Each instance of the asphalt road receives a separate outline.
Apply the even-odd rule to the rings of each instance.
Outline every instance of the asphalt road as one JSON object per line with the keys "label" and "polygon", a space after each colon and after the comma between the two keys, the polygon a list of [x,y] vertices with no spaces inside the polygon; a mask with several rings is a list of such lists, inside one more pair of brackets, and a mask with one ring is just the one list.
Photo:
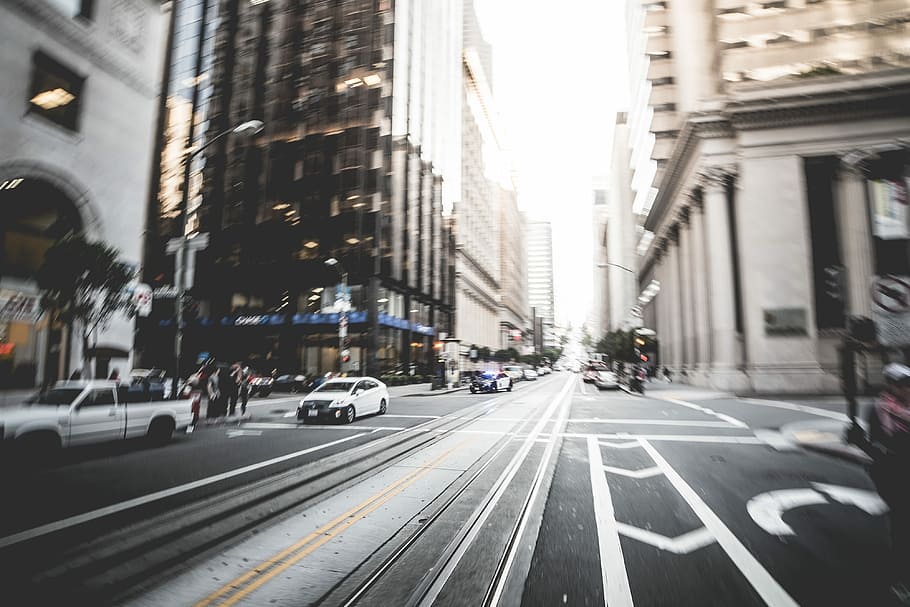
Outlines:
{"label": "asphalt road", "polygon": [[[275,396],[252,404],[252,420],[202,427],[161,449],[147,449],[139,443],[75,452],[55,468],[5,479],[0,537],[160,491],[179,491],[170,498],[186,504],[214,491],[245,483],[444,417],[484,412],[481,420],[326,500],[215,553],[176,578],[134,597],[136,604],[234,604],[327,605],[368,575],[377,562],[429,520],[436,507],[470,476],[472,485],[412,547],[359,600],[362,605],[400,604],[422,583],[428,588],[424,605],[478,605],[495,595],[495,605],[705,606],[710,605],[892,605],[887,579],[888,527],[884,509],[862,466],[803,450],[779,431],[793,423],[841,418],[839,404],[752,400],[674,385],[650,384],[646,397],[599,391],[564,373],[521,385],[512,394],[492,396],[466,394],[392,399],[388,415],[363,418],[348,426],[298,426],[290,416],[298,399]],[[187,483],[215,477],[211,483],[180,492]]]}

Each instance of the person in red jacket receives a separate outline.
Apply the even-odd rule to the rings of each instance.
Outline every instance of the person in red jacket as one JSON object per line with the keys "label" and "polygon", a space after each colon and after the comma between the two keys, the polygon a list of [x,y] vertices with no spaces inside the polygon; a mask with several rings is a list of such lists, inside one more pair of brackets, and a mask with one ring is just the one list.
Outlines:
{"label": "person in red jacket", "polygon": [[886,386],[875,405],[870,421],[870,454],[873,460],[870,470],[871,477],[880,495],[889,507],[894,581],[890,591],[903,603],[910,605],[910,479],[910,405],[910,367],[899,363],[889,363],[883,370]]}

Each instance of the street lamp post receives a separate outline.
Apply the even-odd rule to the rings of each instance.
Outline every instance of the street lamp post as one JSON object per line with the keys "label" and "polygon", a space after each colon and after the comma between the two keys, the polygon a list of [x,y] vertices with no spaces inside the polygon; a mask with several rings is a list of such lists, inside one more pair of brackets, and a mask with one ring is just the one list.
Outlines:
{"label": "street lamp post", "polygon": [[[176,256],[175,263],[175,279],[177,292],[175,300],[176,312],[175,316],[176,326],[174,347],[175,351],[175,361],[173,387],[173,397],[177,399],[180,374],[180,362],[182,354],[183,324],[183,300],[185,293],[185,280],[188,251],[194,238],[187,235],[189,186],[192,160],[199,154],[216,142],[229,135],[234,134],[248,137],[260,133],[263,128],[263,123],[258,120],[251,120],[239,124],[220,133],[198,148],[187,150],[184,157],[184,175],[181,202],[181,227],[178,238],[169,241],[169,249],[173,243]],[[207,238],[201,238],[196,242],[201,245],[193,248],[200,248],[207,244]]]}
{"label": "street lamp post", "polygon": [[344,268],[336,258],[332,257],[323,261],[327,266],[332,267],[339,272],[341,279],[342,298],[341,299],[341,308],[339,312],[339,327],[338,331],[339,341],[339,373],[344,373],[345,369],[345,358],[348,323],[347,308],[349,304],[347,300],[348,279],[348,275]]}

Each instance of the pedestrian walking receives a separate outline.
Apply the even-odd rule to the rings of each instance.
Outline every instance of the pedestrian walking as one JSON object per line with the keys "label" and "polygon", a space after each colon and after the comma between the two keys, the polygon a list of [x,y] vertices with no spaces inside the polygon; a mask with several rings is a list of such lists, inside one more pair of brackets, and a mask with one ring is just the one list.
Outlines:
{"label": "pedestrian walking", "polygon": [[871,415],[869,426],[870,454],[873,460],[870,475],[880,495],[889,507],[890,528],[891,532],[892,594],[904,604],[910,605],[910,487],[907,482],[907,477],[910,472],[910,367],[899,363],[890,363],[883,370],[886,386],[876,403]]}
{"label": "pedestrian walking", "polygon": [[220,387],[226,407],[230,407],[227,412],[230,417],[235,415],[237,400],[239,392],[237,380],[237,372],[239,372],[239,364],[235,364],[220,370]]}
{"label": "pedestrian walking", "polygon": [[239,378],[239,391],[241,403],[241,417],[245,415],[249,398],[250,388],[250,382],[252,378],[252,371],[249,365],[245,364],[240,371]]}
{"label": "pedestrian walking", "polygon": [[223,406],[223,395],[221,390],[220,369],[216,368],[209,377],[207,384],[208,405],[207,408],[207,418],[214,418],[218,417],[222,414]]}

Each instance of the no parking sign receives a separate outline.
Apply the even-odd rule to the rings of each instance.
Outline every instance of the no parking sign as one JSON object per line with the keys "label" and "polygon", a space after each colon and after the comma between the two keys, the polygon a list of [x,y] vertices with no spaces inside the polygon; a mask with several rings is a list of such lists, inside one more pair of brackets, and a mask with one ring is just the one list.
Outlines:
{"label": "no parking sign", "polygon": [[876,276],[872,284],[872,315],[879,343],[886,346],[897,347],[910,346],[910,277],[892,275]]}

